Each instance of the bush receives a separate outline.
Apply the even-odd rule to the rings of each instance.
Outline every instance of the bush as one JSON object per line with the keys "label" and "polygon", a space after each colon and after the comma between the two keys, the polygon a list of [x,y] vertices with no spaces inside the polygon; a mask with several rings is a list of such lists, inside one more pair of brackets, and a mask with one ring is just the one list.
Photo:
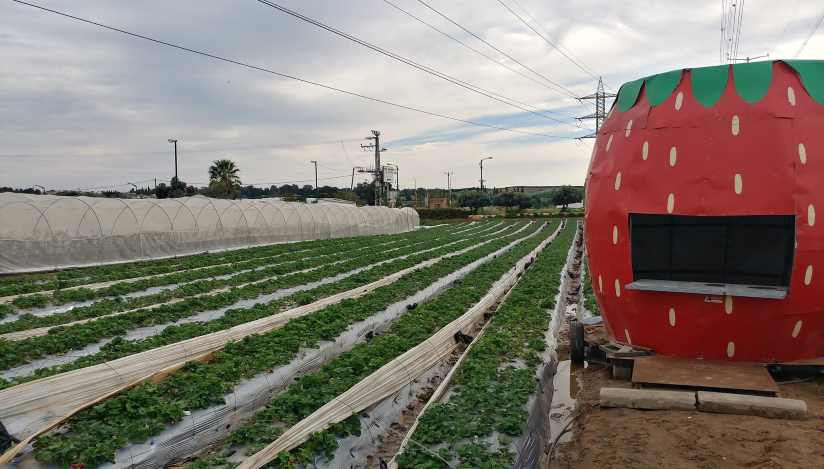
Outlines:
{"label": "bush", "polygon": [[468,218],[469,214],[463,210],[455,208],[439,208],[435,209],[416,209],[417,213],[422,221],[428,219],[433,220],[442,220],[451,219]]}
{"label": "bush", "polygon": [[490,198],[485,192],[475,191],[462,191],[458,196],[458,206],[470,208],[473,214],[477,213],[478,209],[485,207],[491,204]]}
{"label": "bush", "polygon": [[493,205],[502,206],[509,208],[512,207],[516,207],[522,210],[533,206],[533,199],[526,194],[515,192],[503,192],[505,193],[500,193],[494,196],[492,200]]}

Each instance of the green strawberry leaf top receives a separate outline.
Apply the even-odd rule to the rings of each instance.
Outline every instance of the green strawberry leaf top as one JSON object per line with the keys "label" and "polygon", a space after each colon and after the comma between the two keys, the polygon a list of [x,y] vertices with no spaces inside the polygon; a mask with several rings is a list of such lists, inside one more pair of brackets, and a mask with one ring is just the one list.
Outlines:
{"label": "green strawberry leaf top", "polygon": [[[619,112],[626,112],[637,102],[642,85],[645,85],[647,100],[651,106],[658,106],[668,98],[678,85],[684,70],[692,70],[692,89],[696,100],[704,107],[710,107],[717,103],[727,86],[729,75],[729,67],[732,67],[734,89],[742,99],[751,104],[763,98],[769,89],[772,78],[772,61],[763,61],[730,65],[724,65],[677,70],[649,76],[626,83],[620,88],[616,102]],[[785,60],[782,61],[797,72],[806,91],[819,104],[824,105],[824,61],[814,60]]]}

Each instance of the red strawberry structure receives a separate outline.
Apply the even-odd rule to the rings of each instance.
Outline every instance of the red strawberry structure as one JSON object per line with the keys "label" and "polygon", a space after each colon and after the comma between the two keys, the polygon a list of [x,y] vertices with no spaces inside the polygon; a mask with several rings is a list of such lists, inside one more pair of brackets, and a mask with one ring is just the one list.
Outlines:
{"label": "red strawberry structure", "polygon": [[611,110],[598,133],[586,179],[585,245],[593,286],[609,339],[650,348],[661,354],[681,357],[756,362],[797,361],[824,356],[824,220],[815,221],[817,211],[824,214],[824,61],[787,60],[677,70],[644,78],[623,85]]}

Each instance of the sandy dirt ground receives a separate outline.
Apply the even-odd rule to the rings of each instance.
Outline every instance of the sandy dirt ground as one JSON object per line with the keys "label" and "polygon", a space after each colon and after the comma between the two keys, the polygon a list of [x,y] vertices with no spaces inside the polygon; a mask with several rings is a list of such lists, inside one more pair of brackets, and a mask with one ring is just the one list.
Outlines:
{"label": "sandy dirt ground", "polygon": [[[757,417],[678,411],[651,411],[601,408],[597,406],[601,387],[632,387],[630,382],[613,380],[607,367],[597,364],[591,364],[576,373],[580,387],[576,412],[584,412],[574,422],[572,439],[559,446],[549,467],[562,469],[653,468],[690,468],[709,469],[720,468],[824,468],[824,377],[808,382],[779,384],[781,397],[806,400],[808,408],[808,421],[773,420]],[[587,340],[603,340],[603,329],[599,326],[586,326]]]}

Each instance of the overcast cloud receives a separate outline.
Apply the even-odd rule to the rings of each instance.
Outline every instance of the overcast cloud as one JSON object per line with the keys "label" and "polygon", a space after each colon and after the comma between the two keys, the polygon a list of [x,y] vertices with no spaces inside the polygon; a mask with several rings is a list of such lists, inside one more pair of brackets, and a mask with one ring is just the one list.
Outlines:
{"label": "overcast cloud", "polygon": [[[477,127],[381,104],[163,46],[4,0],[0,2],[0,185],[22,188],[37,184],[52,189],[99,187],[153,179],[167,181],[174,173],[171,138],[179,139],[179,172],[183,181],[205,184],[208,164],[218,157],[237,161],[244,184],[276,184],[313,179],[312,160],[341,171],[319,168],[325,183],[347,187],[350,164],[339,141],[365,137],[371,129],[380,130],[385,162],[399,165],[401,186],[446,186],[445,171],[454,171],[453,187],[478,185],[478,159],[491,156],[483,171],[488,186],[582,184],[591,151],[574,138],[589,132],[536,116],[444,81],[253,0],[126,1],[122,0],[31,1],[36,4],[139,34],[394,103],[461,119],[567,138],[533,137]],[[721,1],[516,1],[612,88],[639,77],[678,68],[719,64]],[[412,19],[382,0],[275,0],[279,4],[387,50],[464,81],[519,101],[572,116],[589,114],[577,102],[495,64]],[[428,0],[432,6],[514,58],[579,96],[593,93],[597,82],[538,37],[496,0]],[[747,1],[738,51],[741,57],[771,53],[770,59],[792,58],[824,9],[821,0],[802,0],[778,44],[796,1]],[[528,72],[414,0],[390,0],[396,5],[477,49],[532,77]],[[799,58],[818,59],[824,52],[824,27],[808,43]],[[360,141],[343,143],[355,165],[373,164],[373,155],[360,151]],[[337,143],[288,147],[284,144],[328,141]],[[237,150],[215,152],[187,151],[229,148]],[[502,0],[516,12],[522,13],[511,0]]]}

